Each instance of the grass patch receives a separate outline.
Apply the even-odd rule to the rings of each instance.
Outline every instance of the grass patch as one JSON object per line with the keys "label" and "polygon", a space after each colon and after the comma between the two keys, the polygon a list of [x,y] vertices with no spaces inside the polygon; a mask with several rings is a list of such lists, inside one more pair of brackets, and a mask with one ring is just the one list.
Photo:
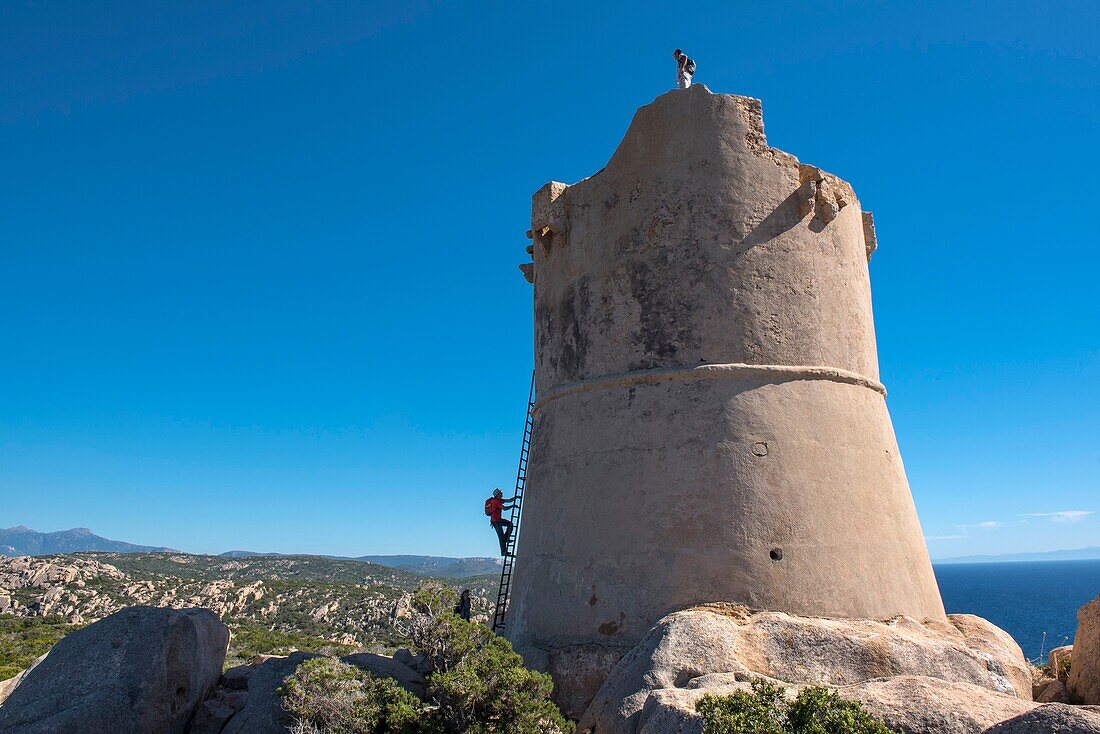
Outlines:
{"label": "grass patch", "polygon": [[58,617],[33,617],[27,618],[5,615],[0,617],[0,680],[11,678],[25,669],[38,657],[45,653],[59,640],[70,632],[78,629],[80,625],[68,624]]}

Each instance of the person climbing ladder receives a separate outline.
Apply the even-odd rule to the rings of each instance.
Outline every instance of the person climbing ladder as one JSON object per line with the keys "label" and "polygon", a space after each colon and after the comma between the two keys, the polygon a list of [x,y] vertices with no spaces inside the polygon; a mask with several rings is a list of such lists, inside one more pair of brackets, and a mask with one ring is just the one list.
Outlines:
{"label": "person climbing ladder", "polygon": [[502,491],[497,487],[493,492],[492,496],[485,501],[485,514],[490,517],[490,523],[498,535],[501,555],[506,557],[508,544],[513,528],[512,522],[502,518],[502,510],[513,508],[518,495],[504,500]]}

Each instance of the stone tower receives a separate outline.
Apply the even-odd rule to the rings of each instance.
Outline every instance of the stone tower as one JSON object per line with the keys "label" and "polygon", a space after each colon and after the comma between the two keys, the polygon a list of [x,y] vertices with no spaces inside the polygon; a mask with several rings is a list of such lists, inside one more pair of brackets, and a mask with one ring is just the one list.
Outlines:
{"label": "stone tower", "polygon": [[879,379],[868,270],[875,243],[873,223],[847,183],[766,144],[759,100],[719,94],[699,85],[665,94],[639,110],[606,168],[573,186],[551,182],[535,193],[532,209],[533,262],[520,267],[534,286],[536,398],[534,436],[507,634],[528,662],[554,674],[565,709],[575,711],[597,688],[610,666],[663,615],[701,602],[728,601],[801,615],[883,619],[897,614],[942,619],[944,611],[921,532]]}

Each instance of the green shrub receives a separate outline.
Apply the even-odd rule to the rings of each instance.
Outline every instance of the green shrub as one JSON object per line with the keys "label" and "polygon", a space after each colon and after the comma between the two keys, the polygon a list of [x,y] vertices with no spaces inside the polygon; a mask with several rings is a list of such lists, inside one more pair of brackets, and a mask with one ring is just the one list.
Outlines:
{"label": "green shrub", "polygon": [[890,734],[890,730],[881,722],[864,710],[859,702],[842,699],[833,691],[817,686],[803,689],[798,695],[787,713],[789,729],[793,734]]}
{"label": "green shrub", "polygon": [[822,687],[808,687],[802,690],[793,702],[788,702],[781,689],[765,681],[758,679],[751,682],[752,692],[739,692],[726,696],[705,695],[697,704],[696,709],[702,716],[704,723],[703,734],[892,734],[887,727],[864,710],[860,703],[842,699],[834,692]]}
{"label": "green shrub", "polygon": [[420,726],[421,701],[389,678],[378,678],[336,659],[321,657],[303,662],[285,681],[280,691],[284,707],[296,721],[300,730],[325,734],[418,734],[428,731]]}
{"label": "green shrub", "polygon": [[412,596],[411,605],[415,612],[433,617],[452,610],[458,602],[458,591],[440,582],[430,580],[422,582]]}
{"label": "green shrub", "polygon": [[430,699],[439,706],[434,713],[445,733],[452,734],[572,734],[574,727],[549,699],[553,686],[550,676],[524,668],[522,659],[505,639],[489,632],[479,625],[448,615],[451,619],[444,626],[449,639],[462,638],[460,645],[474,647],[445,670],[439,670],[428,676]]}
{"label": "green shrub", "polygon": [[760,680],[753,680],[751,693],[739,691],[727,696],[706,695],[696,704],[696,710],[702,715],[704,723],[703,734],[785,734],[786,703],[781,689]]}
{"label": "green shrub", "polygon": [[437,616],[424,626],[413,643],[414,649],[420,654],[425,656],[433,671],[443,673],[450,671],[474,652],[487,645],[497,637],[486,627],[480,624],[465,621],[450,611]]}
{"label": "green shrub", "polygon": [[423,629],[417,652],[425,655],[432,667],[427,677],[427,700],[424,704],[389,679],[380,679],[331,658],[317,658],[302,663],[280,690],[284,707],[296,720],[295,734],[367,734],[384,732],[398,734],[573,734],[574,728],[549,699],[553,687],[550,676],[526,669],[508,641],[485,628],[448,612],[436,616]]}

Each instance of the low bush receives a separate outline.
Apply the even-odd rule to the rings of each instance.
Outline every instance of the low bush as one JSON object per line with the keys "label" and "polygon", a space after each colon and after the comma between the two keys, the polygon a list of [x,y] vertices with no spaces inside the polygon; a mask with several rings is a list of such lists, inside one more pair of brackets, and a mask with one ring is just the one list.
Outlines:
{"label": "low bush", "polygon": [[295,720],[298,731],[305,733],[332,734],[420,734],[427,731],[420,723],[422,705],[419,699],[388,678],[378,678],[336,659],[322,657],[304,661],[284,683],[280,690],[284,707]]}
{"label": "low bush", "polygon": [[434,672],[445,673],[453,669],[465,660],[473,653],[491,643],[497,636],[485,626],[475,623],[465,621],[456,615],[448,612],[437,616],[425,625],[413,644],[414,649],[420,654],[424,655]]}
{"label": "low bush", "polygon": [[452,618],[446,632],[451,638],[462,635],[476,646],[446,670],[440,670],[428,676],[430,700],[439,706],[435,713],[443,731],[449,734],[486,734],[493,732],[512,734],[568,734],[574,731],[573,723],[567,721],[549,699],[553,685],[548,675],[524,668],[522,659],[505,639],[489,632],[487,638],[483,637],[483,627],[463,620],[453,615],[446,615]]}
{"label": "low bush", "polygon": [[397,734],[573,734],[575,729],[549,699],[553,687],[549,676],[525,668],[521,656],[514,652],[509,642],[480,624],[465,621],[450,611],[454,601],[435,586],[418,591],[413,603],[414,616],[407,621],[416,653],[423,654],[430,667],[427,677],[427,699],[423,703],[389,679],[378,679],[329,657],[314,659],[301,664],[281,690],[284,706],[297,722],[296,734],[368,734],[390,732]]}
{"label": "low bush", "polygon": [[787,700],[781,688],[758,679],[751,682],[752,692],[738,692],[725,696],[706,695],[697,704],[696,709],[703,717],[703,734],[893,734],[886,726],[863,709],[860,703],[842,699],[834,692],[822,687],[807,687],[800,692],[793,702]]}

